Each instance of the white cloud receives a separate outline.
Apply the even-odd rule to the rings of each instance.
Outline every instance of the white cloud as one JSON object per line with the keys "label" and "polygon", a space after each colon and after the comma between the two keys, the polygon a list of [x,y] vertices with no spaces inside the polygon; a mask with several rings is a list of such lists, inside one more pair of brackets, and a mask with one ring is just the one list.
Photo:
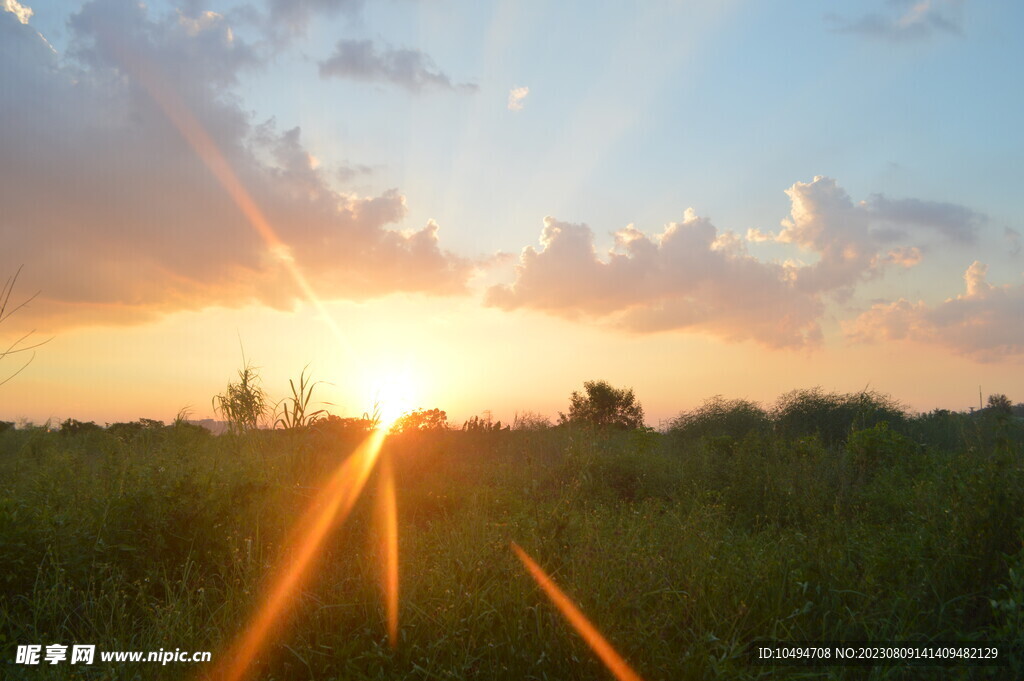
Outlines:
{"label": "white cloud", "polygon": [[998,286],[987,282],[987,265],[976,261],[964,272],[965,292],[931,307],[922,300],[914,303],[902,298],[892,302],[877,303],[853,321],[844,323],[844,330],[850,339],[862,341],[889,340],[908,340],[944,347],[982,361],[991,361],[1024,356],[1024,284]]}
{"label": "white cloud", "polygon": [[682,222],[668,224],[662,233],[652,239],[630,225],[616,234],[616,245],[604,260],[595,251],[592,231],[586,226],[546,218],[539,251],[530,246],[523,251],[513,285],[492,287],[487,293],[487,304],[505,309],[531,308],[570,318],[597,318],[631,331],[648,332],[681,329],[705,332],[732,340],[755,339],[769,346],[798,346],[817,343],[821,334],[817,319],[822,311],[822,302],[793,286],[781,265],[762,262],[745,255],[735,234],[718,232],[711,222],[688,211]]}
{"label": "white cloud", "polygon": [[815,293],[851,287],[860,281],[875,275],[877,248],[869,232],[869,217],[851,201],[847,193],[830,178],[818,176],[810,183],[797,182],[785,192],[791,199],[791,216],[782,221],[783,229],[775,239],[780,242],[796,244],[801,249],[819,254],[818,263],[794,271],[795,280],[802,289]]}
{"label": "white cloud", "polygon": [[3,11],[13,14],[21,24],[28,24],[29,20],[34,14],[34,10],[28,6],[20,4],[17,0],[3,0]]}
{"label": "white cloud", "polygon": [[512,88],[509,92],[507,106],[509,111],[521,111],[524,106],[525,100],[529,93],[529,88],[524,86],[521,86]]}
{"label": "white cloud", "polygon": [[[539,248],[526,247],[519,258],[514,283],[489,288],[486,304],[505,309],[531,308],[567,318],[596,320],[637,332],[684,330],[705,332],[730,340],[753,339],[771,347],[815,345],[821,338],[820,320],[829,298],[847,299],[859,283],[880,275],[887,266],[912,267],[923,259],[920,246],[907,244],[882,250],[882,241],[874,235],[877,210],[853,201],[834,180],[817,176],[812,182],[796,182],[786,191],[792,207],[778,234],[749,230],[745,239],[730,231],[720,231],[708,220],[688,210],[681,222],[668,224],[662,233],[652,238],[630,225],[615,234],[615,245],[603,259],[596,251],[591,228],[546,217]],[[790,245],[811,256],[809,264],[793,258],[781,263],[760,260],[748,254],[747,244],[769,241]],[[886,224],[903,224],[922,211],[887,211]],[[911,200],[892,204],[913,207],[940,205]],[[871,204],[877,208],[884,197]]]}

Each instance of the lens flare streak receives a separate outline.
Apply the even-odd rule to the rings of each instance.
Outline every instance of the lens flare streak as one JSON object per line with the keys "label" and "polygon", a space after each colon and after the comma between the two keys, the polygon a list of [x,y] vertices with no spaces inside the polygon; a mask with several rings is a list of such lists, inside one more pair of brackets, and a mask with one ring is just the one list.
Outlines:
{"label": "lens flare streak", "polygon": [[[295,530],[290,562],[274,583],[267,600],[226,657],[226,666],[212,676],[227,681],[236,681],[244,677],[274,626],[294,600],[296,592],[328,531],[337,523],[343,522],[358,498],[376,461],[385,437],[385,429],[373,432],[339,468],[329,482],[320,492]],[[280,239],[260,208],[233,170],[230,162],[179,94],[154,65],[117,39],[108,41],[113,46],[122,68],[144,89],[203,162],[244,216],[252,229],[262,238],[270,254],[287,270],[305,298],[314,305],[343,348],[348,349],[346,338],[297,264],[289,246]],[[389,639],[393,648],[397,643],[398,611],[398,542],[395,491],[390,462],[381,476],[381,497],[384,545],[384,580]]]}
{"label": "lens flare streak", "polygon": [[380,529],[381,549],[382,585],[384,594],[389,642],[392,649],[397,648],[398,638],[399,608],[399,555],[397,517],[397,506],[393,471],[389,454],[385,454],[382,459],[379,475],[379,487],[377,497],[377,505],[378,525]]}
{"label": "lens flare streak", "polygon": [[358,498],[376,462],[385,437],[382,431],[374,431],[338,468],[313,501],[301,521],[297,524],[291,541],[286,545],[292,548],[284,553],[288,561],[269,590],[269,595],[251,622],[224,657],[225,667],[211,676],[224,681],[238,681],[244,677],[272,631],[295,600],[296,593],[329,530],[344,521]]}
{"label": "lens flare streak", "polygon": [[511,547],[533,578],[563,615],[619,681],[642,681],[641,677],[629,667],[625,661],[571,600],[550,578],[536,562],[513,541]]}
{"label": "lens flare streak", "polygon": [[[275,625],[294,602],[296,592],[330,528],[344,520],[357,500],[378,457],[385,435],[380,429],[372,433],[339,468],[318,495],[296,529],[290,562],[274,583],[264,604],[225,657],[225,666],[212,676],[225,681],[238,681],[244,677]],[[179,95],[141,55],[129,54],[116,42],[122,66],[146,91],[197,154],[234,202],[255,232],[261,236],[269,251],[287,270],[306,299],[312,303],[343,346],[348,347],[343,334],[308,281],[297,266],[289,248],[277,235],[263,213],[232,169],[231,164]],[[378,506],[382,529],[382,561],[389,641],[393,649],[397,644],[399,591],[397,514],[393,472],[387,459],[382,467]],[[584,615],[519,546],[513,543],[512,548],[538,584],[619,681],[642,681]]]}
{"label": "lens flare streak", "polygon": [[270,254],[284,266],[306,299],[312,304],[344,348],[349,349],[347,339],[297,264],[289,246],[280,239],[261,209],[233,170],[230,162],[179,94],[158,69],[142,55],[129,49],[113,36],[107,36],[122,69],[138,82],[200,158],[236,205],[254,231],[263,239]]}

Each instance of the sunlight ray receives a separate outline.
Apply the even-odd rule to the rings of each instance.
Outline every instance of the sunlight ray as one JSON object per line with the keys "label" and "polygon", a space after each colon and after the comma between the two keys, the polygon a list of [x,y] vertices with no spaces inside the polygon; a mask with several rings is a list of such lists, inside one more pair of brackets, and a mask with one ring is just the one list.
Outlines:
{"label": "sunlight ray", "polygon": [[120,67],[138,82],[204,163],[236,205],[251,227],[264,241],[271,256],[284,266],[305,298],[313,305],[344,349],[351,353],[350,346],[341,329],[295,261],[290,248],[277,234],[261,209],[235,173],[230,162],[179,94],[154,66],[140,54],[128,51],[118,40],[110,42],[117,53]]}
{"label": "sunlight ray", "polygon": [[520,547],[513,541],[511,547],[535,580],[549,598],[619,681],[642,681],[641,677],[629,667],[625,661],[571,600],[550,578],[536,562]]}
{"label": "sunlight ray", "polygon": [[280,624],[283,615],[294,602],[296,592],[318,552],[328,531],[345,520],[359,496],[376,462],[386,435],[377,429],[339,466],[328,482],[316,496],[303,517],[296,525],[292,539],[287,545],[291,549],[284,552],[287,562],[269,590],[267,599],[226,655],[223,668],[214,673],[211,677],[225,681],[238,681],[245,678],[252,663],[275,626]]}
{"label": "sunlight ray", "polygon": [[393,471],[390,454],[383,454],[381,463],[377,501],[378,525],[380,529],[381,549],[382,586],[384,594],[389,643],[393,650],[397,648],[399,615],[399,542],[397,522],[397,506]]}

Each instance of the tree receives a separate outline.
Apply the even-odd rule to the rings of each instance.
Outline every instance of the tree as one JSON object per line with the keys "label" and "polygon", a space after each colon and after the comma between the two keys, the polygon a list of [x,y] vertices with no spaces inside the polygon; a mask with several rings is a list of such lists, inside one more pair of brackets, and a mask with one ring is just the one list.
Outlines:
{"label": "tree", "polygon": [[[4,321],[35,298],[37,293],[10,309],[11,297],[16,282],[21,270],[20,266],[13,277],[9,278],[0,291],[0,322]],[[25,341],[35,332],[31,331],[21,336],[5,349],[0,350],[0,361],[8,356],[33,350],[46,343],[50,339],[30,345],[24,345]],[[31,363],[35,356],[34,351],[20,368],[4,378],[0,378],[0,385],[4,384],[22,371]]]}
{"label": "tree", "polygon": [[156,432],[162,430],[165,426],[163,421],[145,418],[140,418],[136,421],[108,423],[106,427],[107,432],[126,442],[130,442],[139,435],[146,432]]}
{"label": "tree", "polygon": [[1013,406],[1011,400],[1004,394],[994,394],[989,396],[987,403],[987,409],[990,413],[998,415],[1005,415],[1010,416],[1013,412]]}
{"label": "tree", "polygon": [[428,410],[417,409],[402,416],[394,422],[391,428],[392,433],[435,431],[445,430],[447,426],[447,416],[445,411],[436,408]]}
{"label": "tree", "polygon": [[86,422],[82,422],[72,418],[68,418],[60,425],[60,435],[73,436],[84,433],[101,431],[103,428],[92,421]]}
{"label": "tree", "polygon": [[644,427],[644,416],[642,407],[636,399],[632,389],[618,389],[603,381],[588,381],[584,383],[585,395],[575,391],[571,395],[569,413],[567,417],[563,412],[559,414],[561,423],[587,423],[600,427],[610,427],[626,429],[634,429]]}

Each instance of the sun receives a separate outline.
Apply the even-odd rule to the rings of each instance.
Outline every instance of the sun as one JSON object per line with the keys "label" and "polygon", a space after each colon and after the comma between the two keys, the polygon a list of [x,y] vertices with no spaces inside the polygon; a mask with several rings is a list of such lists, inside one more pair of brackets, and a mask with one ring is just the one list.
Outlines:
{"label": "sun", "polygon": [[373,391],[375,411],[379,419],[378,427],[386,431],[402,416],[415,408],[415,400],[417,393],[416,384],[411,374],[407,371],[391,370],[379,373],[373,382]]}

